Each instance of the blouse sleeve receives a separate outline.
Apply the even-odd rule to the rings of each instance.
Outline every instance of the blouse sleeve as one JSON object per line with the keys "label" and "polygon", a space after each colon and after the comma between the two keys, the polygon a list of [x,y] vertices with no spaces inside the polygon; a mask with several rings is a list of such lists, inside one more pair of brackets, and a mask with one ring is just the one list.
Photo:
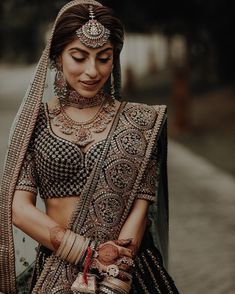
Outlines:
{"label": "blouse sleeve", "polygon": [[160,165],[158,159],[158,149],[156,145],[152,154],[149,162],[147,166],[143,177],[138,190],[137,195],[137,199],[141,199],[148,200],[151,202],[155,202],[156,200],[156,195],[159,178]]}
{"label": "blouse sleeve", "polygon": [[35,163],[33,151],[31,146],[29,145],[28,149],[26,152],[18,179],[17,184],[15,189],[18,190],[26,191],[31,192],[37,194],[36,176]]}

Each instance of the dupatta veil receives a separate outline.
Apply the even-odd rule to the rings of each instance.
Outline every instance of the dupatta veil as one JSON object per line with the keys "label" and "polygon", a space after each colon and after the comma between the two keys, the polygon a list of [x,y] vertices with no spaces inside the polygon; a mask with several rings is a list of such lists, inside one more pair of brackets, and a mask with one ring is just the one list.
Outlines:
{"label": "dupatta veil", "polygon": [[3,174],[0,193],[0,248],[0,290],[4,293],[16,293],[15,251],[14,246],[12,220],[12,204],[15,188],[23,160],[33,131],[39,111],[40,104],[47,94],[47,89],[48,85],[46,82],[50,75],[49,64],[50,60],[49,59],[51,44],[56,24],[61,15],[68,9],[75,5],[86,4],[101,5],[100,3],[92,0],[74,0],[65,5],[60,11],[56,19],[46,46],[39,61],[33,78],[27,90],[15,119],[11,128],[7,153],[5,161]]}
{"label": "dupatta veil", "polygon": [[[54,24],[46,46],[38,63],[35,73],[24,97],[11,129],[7,153],[5,161],[3,174],[0,193],[0,283],[0,290],[4,293],[17,293],[16,286],[16,279],[14,237],[12,222],[12,205],[15,188],[23,160],[30,141],[31,136],[38,116],[41,102],[46,99],[54,95],[52,90],[53,72],[50,68],[50,52],[51,44],[56,24],[61,15],[68,9],[76,5],[87,4],[102,6],[99,2],[91,0],[75,0],[66,4],[59,12]],[[167,260],[168,221],[168,197],[163,195],[168,191],[162,191],[166,188],[166,183],[162,186],[157,203],[158,209],[163,206],[162,215],[155,216],[157,207],[153,207],[152,212],[153,219],[158,221],[157,227],[152,228],[158,232],[156,236],[157,245],[165,258]],[[119,58],[115,58],[112,76],[115,93],[115,98],[120,99],[120,65]],[[105,86],[105,91],[111,93],[111,77]],[[167,162],[164,157],[163,162]]]}

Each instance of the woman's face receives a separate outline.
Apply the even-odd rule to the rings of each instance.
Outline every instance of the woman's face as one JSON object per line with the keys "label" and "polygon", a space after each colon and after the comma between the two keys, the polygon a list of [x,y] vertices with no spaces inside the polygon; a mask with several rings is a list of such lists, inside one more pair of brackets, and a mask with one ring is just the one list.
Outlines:
{"label": "woman's face", "polygon": [[99,90],[103,87],[105,83],[108,79],[110,75],[112,70],[113,60],[113,47],[110,42],[108,42],[100,48],[95,49],[87,47],[81,43],[79,39],[77,39],[72,42],[66,46],[61,55],[61,60],[64,74],[65,78],[69,85],[81,95],[85,97],[90,98],[96,95]]}

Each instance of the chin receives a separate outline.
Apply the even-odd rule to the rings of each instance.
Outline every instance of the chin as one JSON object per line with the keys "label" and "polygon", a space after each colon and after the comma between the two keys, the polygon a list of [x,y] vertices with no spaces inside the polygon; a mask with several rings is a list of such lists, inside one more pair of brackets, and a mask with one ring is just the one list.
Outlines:
{"label": "chin", "polygon": [[87,91],[81,90],[83,91],[77,91],[80,95],[86,98],[91,98],[95,96],[98,92],[100,90],[92,91]]}
{"label": "chin", "polygon": [[78,93],[84,97],[88,98],[92,98],[93,97],[102,89],[98,88],[95,88],[97,89],[75,89]]}

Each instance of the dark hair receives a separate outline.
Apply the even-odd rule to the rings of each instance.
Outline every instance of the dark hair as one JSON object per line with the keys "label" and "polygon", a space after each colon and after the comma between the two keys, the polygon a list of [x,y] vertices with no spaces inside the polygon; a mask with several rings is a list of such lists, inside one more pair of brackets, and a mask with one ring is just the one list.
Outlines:
{"label": "dark hair", "polygon": [[[76,30],[78,29],[89,20],[89,5],[85,4],[80,5],[80,4],[70,8],[65,11],[59,19],[56,25],[52,41],[50,55],[51,60],[55,61],[57,57],[61,54],[63,50],[69,43],[73,41],[77,38],[76,34]],[[120,54],[123,45],[124,31],[122,24],[119,19],[114,16],[112,11],[110,8],[103,6],[94,6],[94,12],[96,21],[97,20],[108,29],[110,30],[110,41],[114,47],[114,55],[117,56]]]}

